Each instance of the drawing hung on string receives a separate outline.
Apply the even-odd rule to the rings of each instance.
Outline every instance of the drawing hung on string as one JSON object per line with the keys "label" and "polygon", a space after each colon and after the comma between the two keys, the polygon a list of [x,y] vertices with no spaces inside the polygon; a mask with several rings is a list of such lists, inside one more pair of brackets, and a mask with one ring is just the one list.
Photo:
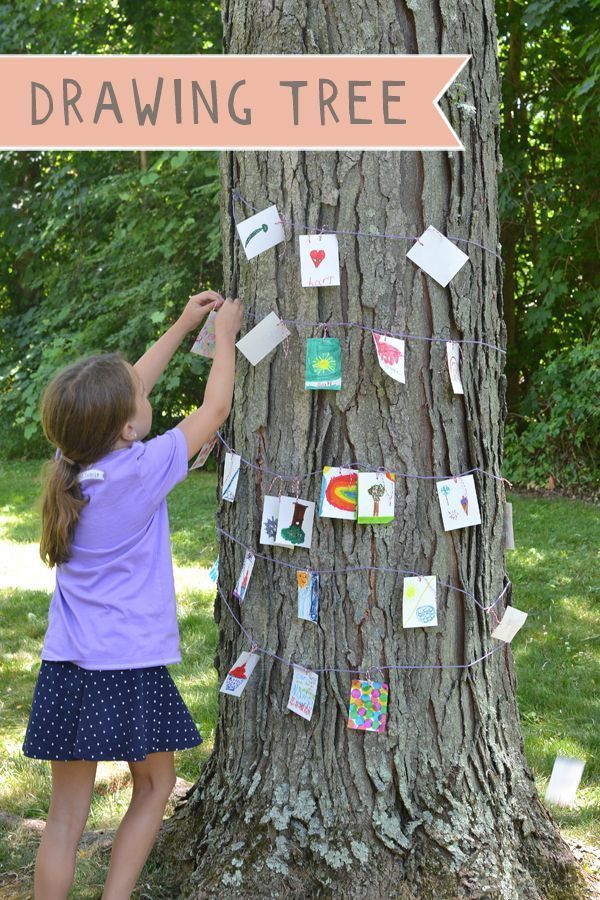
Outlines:
{"label": "drawing hung on string", "polygon": [[354,470],[349,468],[325,466],[323,470],[319,508],[320,517],[326,517],[350,520],[355,520],[357,515],[357,491],[358,473]]}
{"label": "drawing hung on string", "polygon": [[317,287],[336,286],[340,284],[338,239],[335,234],[321,234],[317,235],[299,235],[299,247],[301,270],[301,282],[303,287]]}
{"label": "drawing hung on string", "polygon": [[276,206],[274,205],[238,223],[236,227],[248,260],[252,259],[259,254],[285,240],[285,235],[280,216]]}
{"label": "drawing hung on string", "polygon": [[319,594],[319,577],[318,573],[299,570],[297,573],[297,581],[298,593],[297,597],[298,609],[298,617],[304,620],[318,623]]}
{"label": "drawing hung on string", "polygon": [[314,502],[291,497],[282,496],[280,500],[276,542],[280,546],[310,548],[312,540],[312,535],[315,506]]}
{"label": "drawing hung on string", "polygon": [[481,523],[480,513],[473,475],[469,474],[455,478],[438,481],[436,485],[444,527],[446,531],[477,525]]}

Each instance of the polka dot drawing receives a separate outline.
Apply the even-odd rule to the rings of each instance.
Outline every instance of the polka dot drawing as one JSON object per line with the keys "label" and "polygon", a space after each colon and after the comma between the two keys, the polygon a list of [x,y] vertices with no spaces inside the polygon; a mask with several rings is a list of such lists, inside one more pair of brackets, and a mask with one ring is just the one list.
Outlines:
{"label": "polka dot drawing", "polygon": [[353,680],[351,686],[348,722],[348,728],[367,731],[384,732],[386,727],[387,717],[387,709],[389,689],[387,683],[358,680]]}

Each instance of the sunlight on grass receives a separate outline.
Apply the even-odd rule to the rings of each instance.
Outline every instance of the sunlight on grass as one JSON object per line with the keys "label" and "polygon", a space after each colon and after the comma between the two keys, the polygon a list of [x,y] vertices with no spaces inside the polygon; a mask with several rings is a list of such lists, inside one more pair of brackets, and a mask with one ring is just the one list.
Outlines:
{"label": "sunlight on grass", "polygon": [[[552,811],[565,833],[600,846],[600,788],[599,665],[600,615],[597,583],[593,577],[600,539],[598,518],[594,507],[585,503],[514,496],[516,550],[507,555],[508,570],[514,585],[514,605],[530,613],[525,627],[514,643],[520,712],[528,760],[543,796],[556,754],[572,755],[587,761],[574,809]],[[39,485],[34,481],[39,464],[13,464],[1,466],[0,564],[0,809],[27,818],[45,818],[50,800],[50,764],[25,758],[21,750],[55,576],[39,561],[33,505]],[[218,633],[213,614],[214,587],[207,573],[216,556],[214,524],[215,476],[202,471],[178,486],[168,499],[183,662],[170,670],[204,740],[200,747],[176,754],[177,775],[193,783],[214,745],[218,706],[218,683],[213,661]],[[100,763],[88,829],[115,828],[126,809],[130,793],[129,771],[126,763]],[[0,829],[0,870],[18,870],[25,878],[32,867],[38,837],[18,827]],[[85,900],[99,898],[107,861],[106,852],[97,850],[82,855],[74,895]]]}

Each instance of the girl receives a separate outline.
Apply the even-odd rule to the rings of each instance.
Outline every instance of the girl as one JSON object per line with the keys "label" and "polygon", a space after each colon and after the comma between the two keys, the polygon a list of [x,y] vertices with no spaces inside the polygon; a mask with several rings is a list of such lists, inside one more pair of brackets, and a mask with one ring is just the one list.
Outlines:
{"label": "girl", "polygon": [[[59,449],[49,471],[42,500],[41,556],[49,566],[56,566],[56,586],[50,608],[39,673],[23,749],[26,756],[52,761],[52,799],[38,854],[34,880],[36,900],[65,900],[72,885],[77,847],[87,819],[98,760],[128,760],[133,782],[132,800],[115,836],[103,900],[127,900],[154,842],[175,780],[173,751],[197,745],[202,740],[166,666],[181,661],[165,496],[186,476],[188,461],[228,417],[233,395],[236,335],[242,325],[242,304],[207,291],[191,297],[179,320],[132,366],[115,354],[90,357],[67,367],[47,387],[42,402],[42,421],[46,437]],[[216,348],[202,406],[165,434],[143,443],[151,427],[152,410],[147,396],[184,338],[197,327],[207,311],[215,308]]]}

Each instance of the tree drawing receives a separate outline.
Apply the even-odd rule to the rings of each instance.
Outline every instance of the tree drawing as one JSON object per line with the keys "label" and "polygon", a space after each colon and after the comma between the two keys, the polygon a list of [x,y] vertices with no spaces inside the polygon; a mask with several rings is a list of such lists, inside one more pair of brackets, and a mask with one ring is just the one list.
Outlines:
{"label": "tree drawing", "polygon": [[373,515],[376,519],[379,515],[379,508],[380,500],[384,497],[385,493],[385,487],[379,483],[375,483],[369,488],[367,492],[373,499],[374,506],[373,511]]}

